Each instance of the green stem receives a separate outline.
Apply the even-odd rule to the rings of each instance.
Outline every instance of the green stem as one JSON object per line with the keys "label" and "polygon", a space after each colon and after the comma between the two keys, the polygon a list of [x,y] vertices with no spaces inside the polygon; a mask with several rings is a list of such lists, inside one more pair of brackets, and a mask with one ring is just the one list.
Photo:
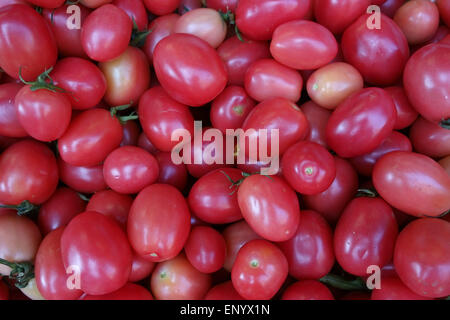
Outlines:
{"label": "green stem", "polygon": [[377,192],[374,190],[369,189],[365,188],[361,188],[357,190],[356,197],[366,197],[375,198],[379,196]]}
{"label": "green stem", "polygon": [[89,202],[90,200],[90,198],[85,195],[81,193],[78,193],[79,197],[84,201]]}
{"label": "green stem", "polygon": [[34,91],[44,89],[54,92],[59,92],[64,93],[68,92],[63,89],[54,85],[53,83],[53,79],[49,76],[50,72],[54,69],[52,67],[40,74],[36,80],[37,81],[25,81],[22,76],[21,71],[21,66],[19,69],[19,78],[24,84],[29,85],[31,86],[29,90]]}
{"label": "green stem", "polygon": [[39,209],[39,207],[35,205],[34,205],[27,200],[26,200],[17,205],[0,205],[0,208],[4,208],[17,210],[17,214],[20,216],[23,216],[35,211]]}
{"label": "green stem", "polygon": [[133,29],[131,38],[130,43],[131,46],[136,47],[142,47],[144,44],[148,35],[153,31],[149,30],[144,30],[140,31],[134,18],[133,16],[132,20],[133,24]]}
{"label": "green stem", "polygon": [[130,114],[125,116],[119,116],[118,113],[120,111],[126,110],[132,106],[133,102],[130,102],[130,104],[124,105],[119,106],[111,108],[111,116],[113,117],[117,117],[117,119],[122,123],[120,124],[125,124],[126,122],[131,120],[135,120],[139,119],[139,118],[138,114],[134,111]]}
{"label": "green stem", "polygon": [[439,124],[442,128],[449,130],[450,130],[450,118],[442,120]]}
{"label": "green stem", "polygon": [[320,283],[321,282],[332,287],[343,290],[357,290],[364,291],[368,290],[368,289],[364,281],[360,278],[356,278],[353,280],[347,280],[340,276],[335,275],[331,274],[328,274],[320,279]]}
{"label": "green stem", "polygon": [[34,266],[30,262],[26,262],[14,263],[8,261],[0,258],[0,263],[7,266],[11,268],[11,272],[10,273],[9,278],[15,280],[15,286],[19,288],[25,288],[30,280],[34,278],[35,274],[34,273]]}

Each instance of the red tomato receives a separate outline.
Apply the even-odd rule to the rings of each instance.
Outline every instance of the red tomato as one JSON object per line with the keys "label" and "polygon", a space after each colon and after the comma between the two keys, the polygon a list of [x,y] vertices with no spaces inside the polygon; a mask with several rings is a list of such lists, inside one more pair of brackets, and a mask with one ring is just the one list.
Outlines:
{"label": "red tomato", "polygon": [[255,232],[262,237],[270,241],[285,241],[293,237],[299,224],[300,218],[300,210],[297,196],[293,189],[281,178],[274,176],[269,177],[258,175],[254,175],[245,179],[243,183],[239,186],[238,195],[238,201],[243,217]]}
{"label": "red tomato", "polygon": [[390,204],[394,207],[408,214],[419,217],[424,216],[438,216],[450,209],[450,178],[439,164],[426,156],[412,152],[394,151],[384,156],[376,162],[372,177],[374,185],[379,194]]}
{"label": "red tomato", "polygon": [[391,18],[393,18],[397,10],[403,5],[406,0],[387,0],[387,1],[383,3],[380,7],[382,13],[383,13]]}
{"label": "red tomato", "polygon": [[226,65],[228,76],[228,84],[243,86],[244,84],[245,73],[251,64],[259,59],[270,58],[269,46],[267,42],[249,40],[247,39],[240,40],[237,36],[233,36],[224,41],[217,50],[219,55]]}
{"label": "red tomato", "polygon": [[368,276],[367,268],[372,265],[382,267],[391,261],[398,232],[398,225],[391,207],[384,201],[380,198],[371,198],[363,197],[352,200],[347,206],[341,216],[337,224],[334,235],[334,248],[337,261],[344,270],[354,275],[361,276]]}
{"label": "red tomato", "polygon": [[76,192],[71,189],[64,187],[59,187],[53,194],[50,199],[45,202],[40,208],[38,218],[38,222],[39,228],[42,234],[45,235],[58,228],[66,226],[71,220],[75,216],[85,210],[86,204]]}
{"label": "red tomato", "polygon": [[151,274],[155,267],[155,263],[151,262],[140,256],[135,253],[134,252],[132,264],[132,269],[129,277],[129,281],[132,282],[137,282],[142,280],[146,278]]}
{"label": "red tomato", "polygon": [[69,164],[76,166],[94,166],[104,161],[108,154],[120,145],[123,135],[122,127],[118,119],[111,115],[109,111],[102,109],[90,109],[81,113],[73,119],[64,135],[58,141],[58,149],[62,159]]}
{"label": "red tomato", "polygon": [[338,44],[332,33],[328,29],[317,23],[305,20],[297,20],[288,22],[277,27],[273,34],[270,50],[275,60],[294,69],[307,70],[316,69],[325,65],[332,61],[336,56],[338,52]]}
{"label": "red tomato", "polygon": [[3,152],[0,156],[0,203],[8,205],[17,205],[26,200],[34,204],[41,204],[48,200],[56,189],[58,182],[58,170],[55,157],[49,148],[45,144],[30,140],[22,140],[12,145]]}
{"label": "red tomato", "polygon": [[400,234],[396,244],[394,256],[394,262],[395,268],[400,278],[414,293],[431,298],[437,298],[450,296],[450,223],[441,219],[424,218],[415,220],[406,226]]}
{"label": "red tomato", "polygon": [[431,299],[419,295],[410,290],[398,277],[385,277],[381,279],[381,288],[372,290],[371,300],[431,300]]}
{"label": "red tomato", "polygon": [[383,89],[389,93],[394,102],[397,113],[397,118],[393,129],[399,130],[408,127],[417,119],[418,115],[417,111],[412,107],[407,97],[403,87],[397,86],[389,87]]}
{"label": "red tomato", "polygon": [[100,295],[110,293],[122,287],[127,281],[131,270],[132,254],[126,235],[114,220],[99,213],[87,211],[76,216],[65,229],[61,238],[61,252],[65,268],[75,266],[79,272],[81,289],[86,293],[92,295]]}
{"label": "red tomato", "polygon": [[362,75],[366,82],[376,85],[380,85],[384,86],[393,84],[401,77],[403,69],[409,57],[409,49],[407,40],[401,30],[392,19],[382,14],[380,18],[380,29],[370,29],[366,26],[371,15],[366,13],[361,16],[351,25],[343,33],[341,45],[345,60],[358,69]]}
{"label": "red tomato", "polygon": [[234,13],[236,9],[238,2],[238,0],[205,0],[206,6],[208,7],[225,13],[230,11]]}
{"label": "red tomato", "polygon": [[234,288],[232,282],[233,281],[227,281],[216,285],[210,289],[204,298],[204,300],[244,300]]}
{"label": "red tomato", "polygon": [[309,133],[305,140],[311,141],[319,144],[327,148],[326,137],[326,128],[329,118],[331,115],[331,111],[328,110],[319,106],[312,101],[309,101],[300,106],[309,124]]}
{"label": "red tomato", "polygon": [[332,114],[327,125],[326,136],[328,145],[341,157],[353,157],[365,154],[374,150],[385,139],[389,136],[393,129],[396,118],[396,110],[392,99],[387,92],[379,88],[365,88],[349,96]]}
{"label": "red tomato", "polygon": [[440,14],[441,18],[445,24],[449,27],[450,27],[450,4],[448,1],[442,0],[437,0],[436,4],[437,4]]}
{"label": "red tomato", "polygon": [[87,7],[92,8],[96,8],[108,3],[112,2],[114,0],[80,0],[81,4],[82,4]]}
{"label": "red tomato", "polygon": [[279,97],[288,99],[293,102],[297,102],[300,98],[303,85],[303,80],[299,72],[283,65],[272,59],[262,59],[253,63],[248,69],[245,75],[245,89],[252,98],[260,102],[266,100]]}
{"label": "red tomato", "polygon": [[1,2],[0,7],[1,9],[1,7],[5,7],[12,4],[25,4],[29,6],[32,6],[25,0],[5,0]]}
{"label": "red tomato", "polygon": [[157,300],[199,300],[203,298],[209,289],[211,284],[211,280],[210,275],[202,273],[193,267],[186,258],[184,254],[181,254],[170,260],[159,263],[152,274],[150,283],[152,292]]}
{"label": "red tomato", "polygon": [[450,130],[441,127],[437,124],[419,117],[410,129],[409,136],[416,152],[435,158],[439,158],[450,155]]}
{"label": "red tomato", "polygon": [[128,236],[131,244],[136,252],[150,261],[157,262],[164,261],[172,259],[178,255],[184,246],[190,231],[190,215],[188,206],[183,196],[175,187],[164,184],[153,184],[140,192],[134,201],[129,213],[128,222]]}
{"label": "red tomato", "polygon": [[185,129],[189,131],[193,137],[194,131],[194,119],[188,107],[173,100],[162,87],[154,87],[143,94],[139,103],[139,119],[144,132],[151,143],[158,149],[165,152],[171,152],[173,148],[179,143],[171,140],[172,133],[177,129]]}
{"label": "red tomato", "polygon": [[126,12],[129,17],[135,21],[139,31],[146,29],[148,22],[148,17],[145,6],[141,0],[115,0],[111,3]]}
{"label": "red tomato", "polygon": [[415,109],[426,119],[430,121],[437,122],[450,117],[450,101],[448,98],[450,95],[450,89],[448,85],[450,77],[450,44],[432,44],[424,47],[413,54],[406,65],[403,78],[404,87],[409,100]]}
{"label": "red tomato", "polygon": [[106,92],[107,85],[105,77],[96,65],[89,61],[84,59],[73,57],[63,59],[59,60],[51,74],[51,76],[56,86],[60,87],[66,91],[66,96],[69,98],[73,108],[80,110],[93,108],[99,104]]}
{"label": "red tomato", "polygon": [[181,15],[185,14],[187,12],[197,8],[201,8],[203,5],[202,0],[181,0],[177,12]]}
{"label": "red tomato", "polygon": [[35,268],[36,282],[38,290],[46,300],[76,300],[84,293],[78,288],[71,289],[68,285],[70,282],[71,270],[68,270],[64,267],[61,252],[61,238],[64,231],[63,227],[50,232],[43,240],[36,255]]}
{"label": "red tomato", "polygon": [[86,19],[81,30],[81,41],[83,49],[90,58],[97,61],[107,61],[115,58],[121,55],[127,48],[131,38],[132,28],[132,21],[124,11],[115,6],[110,4],[106,4],[92,12]]}
{"label": "red tomato", "polygon": [[243,246],[239,251],[232,269],[231,276],[232,282],[234,287],[239,294],[246,299],[253,300],[269,300],[276,294],[285,280],[288,274],[288,262],[280,249],[273,244],[265,240],[252,240]]}
{"label": "red tomato", "polygon": [[273,32],[279,25],[292,20],[301,19],[306,15],[310,5],[310,0],[289,0],[283,1],[261,0],[239,0],[235,13],[237,26],[243,34],[254,40],[267,40],[271,39]]}
{"label": "red tomato", "polygon": [[329,273],[334,264],[335,260],[333,245],[333,231],[324,218],[318,212],[306,210],[308,211],[303,211],[298,228],[294,237],[287,241],[279,244],[280,248],[286,256],[289,266],[289,274],[293,277],[300,280],[307,279],[319,279]]}
{"label": "red tomato", "polygon": [[205,41],[195,36],[187,34],[172,34],[161,40],[156,47],[153,56],[153,62],[156,74],[160,83],[170,96],[179,102],[191,106],[201,106],[213,100],[225,87],[227,83],[227,74],[224,64],[215,50]]}
{"label": "red tomato", "polygon": [[123,129],[123,137],[120,146],[136,146],[138,143],[138,141],[140,133],[140,129],[138,125],[135,121],[130,120],[126,122],[126,123],[122,125]]}
{"label": "red tomato", "polygon": [[333,295],[327,286],[318,281],[314,280],[306,280],[297,282],[289,286],[284,292],[282,296],[281,300],[335,300]]}
{"label": "red tomato", "polygon": [[16,108],[14,102],[15,97],[20,90],[23,86],[19,84],[15,83],[7,83],[0,85],[0,135],[11,137],[26,137],[27,133],[24,129],[20,122],[16,112]]}
{"label": "red tomato", "polygon": [[170,152],[159,152],[154,155],[158,162],[159,168],[159,173],[158,182],[160,183],[173,185],[174,186],[181,191],[186,187],[187,183],[188,176],[187,171],[185,164],[176,164],[172,161]]}
{"label": "red tomato", "polygon": [[39,75],[54,65],[57,59],[57,46],[53,35],[48,24],[36,11],[29,6],[20,4],[13,5],[0,8],[0,24],[2,27],[0,31],[0,67],[10,76],[19,80],[19,70],[26,81],[33,81]]}
{"label": "red tomato", "polygon": [[61,181],[74,190],[79,192],[86,193],[93,193],[107,188],[103,175],[103,164],[92,166],[73,166],[65,162],[60,158],[58,158],[59,173]]}
{"label": "red tomato", "polygon": [[144,3],[147,9],[152,13],[156,15],[162,16],[170,13],[174,11],[179,6],[180,0],[143,0]]}
{"label": "red tomato", "polygon": [[84,296],[82,300],[123,300],[153,300],[153,296],[151,294],[147,289],[142,286],[132,283],[127,283],[121,288],[116,291],[107,294],[101,295],[88,295]]}
{"label": "red tomato", "polygon": [[133,202],[133,198],[127,195],[120,194],[112,190],[102,190],[92,195],[86,208],[87,211],[93,211],[97,212],[114,219],[126,230],[126,226],[129,212]]}
{"label": "red tomato", "polygon": [[148,29],[153,31],[146,37],[145,43],[142,49],[146,53],[147,57],[152,64],[153,62],[153,56],[154,50],[156,46],[160,41],[174,32],[174,27],[176,23],[180,17],[178,14],[169,14],[162,16],[158,17],[149,24]]}

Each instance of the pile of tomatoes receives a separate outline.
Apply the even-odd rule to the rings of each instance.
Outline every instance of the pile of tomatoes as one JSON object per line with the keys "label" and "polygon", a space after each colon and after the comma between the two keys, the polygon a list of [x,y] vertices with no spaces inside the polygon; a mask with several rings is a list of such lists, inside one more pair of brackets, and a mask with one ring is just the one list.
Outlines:
{"label": "pile of tomatoes", "polygon": [[[446,299],[450,294],[450,218],[450,147],[450,0],[81,0],[75,4],[60,0],[1,0],[0,11],[0,299],[236,299],[291,299],[295,300],[366,299]],[[194,120],[202,121],[204,132],[215,127],[225,136],[228,129],[252,130],[258,142],[262,138],[260,129],[279,129],[279,167],[273,176],[259,173],[269,163],[246,157],[242,163],[224,164],[207,162],[202,156],[211,151],[212,141],[206,137],[191,148],[191,155],[200,154],[200,162],[174,163],[171,153],[179,142],[171,136],[178,128],[194,135]],[[212,151],[222,156],[231,152],[225,145]],[[230,154],[249,151],[237,142]]]}

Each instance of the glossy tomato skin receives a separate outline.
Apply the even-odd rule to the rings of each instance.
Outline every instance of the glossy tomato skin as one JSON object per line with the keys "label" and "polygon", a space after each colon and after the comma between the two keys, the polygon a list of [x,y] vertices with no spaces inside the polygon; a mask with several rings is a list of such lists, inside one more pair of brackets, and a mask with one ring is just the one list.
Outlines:
{"label": "glossy tomato skin", "polygon": [[67,273],[63,263],[61,252],[61,237],[64,231],[64,227],[62,227],[50,232],[43,240],[36,255],[35,267],[36,283],[39,291],[46,300],[76,300],[84,293],[79,289],[72,289],[68,287],[70,272]]}
{"label": "glossy tomato skin", "polygon": [[180,16],[174,13],[158,17],[154,20],[148,25],[148,30],[153,30],[146,38],[143,48],[142,48],[151,64],[153,63],[153,56],[154,50],[156,46],[161,40],[174,32],[174,27]]}
{"label": "glossy tomato skin", "polygon": [[280,288],[288,274],[288,263],[284,255],[280,249],[273,244],[265,240],[252,240],[242,247],[237,256],[231,272],[231,277],[234,287],[239,294],[246,299],[257,300],[267,300],[272,298]]}
{"label": "glossy tomato skin", "polygon": [[238,195],[238,201],[243,217],[256,233],[265,239],[278,242],[287,240],[293,237],[300,221],[300,211],[298,199],[294,190],[281,178],[274,176],[267,177],[260,175],[254,175],[245,179],[243,183],[239,186]]}
{"label": "glossy tomato skin", "polygon": [[18,119],[24,129],[30,136],[39,141],[48,142],[56,140],[62,136],[68,128],[72,114],[72,109],[70,101],[63,93],[42,89],[33,91],[31,85],[26,85],[18,92],[15,98],[15,105]]}
{"label": "glossy tomato skin", "polygon": [[450,117],[450,102],[448,98],[450,94],[450,90],[448,85],[450,77],[450,44],[441,44],[431,44],[421,48],[413,54],[406,65],[403,78],[405,91],[413,107],[420,113],[422,117],[430,121],[437,122]]}
{"label": "glossy tomato skin", "polygon": [[140,255],[153,262],[159,262],[172,259],[178,255],[182,249],[188,237],[190,230],[190,213],[186,201],[180,192],[175,187],[164,184],[153,184],[140,192],[134,201],[129,214],[127,227],[129,240],[135,251]]}
{"label": "glossy tomato skin", "polygon": [[366,13],[361,16],[352,24],[347,28],[343,34],[341,44],[344,57],[346,61],[358,69],[366,82],[376,85],[384,86],[393,84],[400,79],[404,67],[409,57],[409,48],[406,38],[394,21],[385,15],[381,13],[380,24],[381,29],[369,29],[367,26],[367,21],[371,15]]}
{"label": "glossy tomato skin", "polygon": [[40,7],[45,8],[52,8],[52,9],[60,7],[65,1],[63,0],[27,0],[28,2]]}
{"label": "glossy tomato skin", "polygon": [[259,102],[278,97],[285,98],[293,102],[297,102],[300,98],[303,85],[303,80],[299,72],[283,65],[272,59],[261,59],[250,65],[245,75],[245,89],[252,98]]}
{"label": "glossy tomato skin", "polygon": [[131,270],[132,256],[132,252],[125,234],[116,222],[112,219],[96,212],[88,211],[77,215],[65,228],[61,238],[61,252],[65,268],[72,266],[78,266],[80,274],[80,284],[81,288],[85,293],[93,295],[99,295],[112,292],[123,286],[127,281]]}
{"label": "glossy tomato skin", "polygon": [[26,137],[28,134],[20,123],[16,110],[14,102],[16,96],[23,86],[19,84],[15,83],[6,83],[0,85],[0,135],[8,137]]}
{"label": "glossy tomato skin", "polygon": [[308,195],[313,194],[317,194],[324,191],[329,188],[336,176],[336,168],[333,156],[322,146],[316,143],[308,141],[300,141],[289,148],[284,154],[281,163],[283,176],[292,188],[299,193]]}
{"label": "glossy tomato skin", "polygon": [[303,112],[308,122],[309,126],[309,132],[305,140],[317,143],[324,147],[328,148],[326,141],[326,128],[329,118],[331,115],[331,111],[328,110],[319,106],[312,101],[309,101],[300,106],[300,108]]}
{"label": "glossy tomato skin", "polygon": [[131,38],[132,26],[132,21],[122,9],[110,4],[106,4],[93,11],[86,19],[81,30],[81,40],[82,46],[87,55],[93,60],[104,62],[115,58],[122,54],[126,49]]}
{"label": "glossy tomato skin", "polygon": [[274,31],[279,25],[292,20],[301,19],[306,15],[310,5],[310,0],[294,0],[282,1],[260,0],[240,0],[238,3],[235,13],[237,26],[244,35],[254,40],[270,40]]}
{"label": "glossy tomato skin", "polygon": [[58,141],[58,149],[62,159],[69,164],[76,166],[94,166],[104,161],[108,154],[120,145],[123,135],[122,127],[118,119],[110,114],[110,112],[104,109],[91,109],[83,112],[74,118],[66,132]]}
{"label": "glossy tomato skin", "polygon": [[129,17],[135,21],[139,31],[146,29],[148,22],[148,18],[147,14],[146,9],[142,1],[143,0],[115,0],[111,3],[126,12]]}
{"label": "glossy tomato skin", "polygon": [[138,112],[140,117],[139,119],[144,132],[151,143],[159,150],[166,152],[171,152],[173,147],[178,144],[178,141],[171,141],[171,134],[177,129],[187,129],[193,137],[194,131],[194,119],[188,107],[172,99],[162,87],[154,87],[144,93],[140,99]]}
{"label": "glossy tomato skin", "polygon": [[143,286],[132,283],[126,283],[123,287],[113,292],[107,294],[101,295],[87,295],[82,298],[82,300],[106,300],[110,301],[115,300],[119,300],[123,301],[128,300],[154,300],[150,292],[145,288]]}
{"label": "glossy tomato skin", "polygon": [[180,0],[143,0],[144,4],[148,10],[152,13],[156,15],[161,16],[168,14],[174,11],[179,6]]}
{"label": "glossy tomato skin", "polygon": [[406,226],[399,235],[394,254],[394,262],[395,268],[401,280],[414,292],[419,295],[431,298],[438,298],[448,296],[450,292],[450,277],[449,273],[450,257],[450,222],[441,219],[426,218],[415,220]]}
{"label": "glossy tomato skin", "polygon": [[79,192],[86,193],[93,193],[107,188],[103,175],[103,164],[92,166],[73,166],[67,163],[60,158],[58,158],[58,164],[59,174],[61,181],[74,190]]}
{"label": "glossy tomato skin", "polygon": [[[201,106],[213,100],[225,87],[227,83],[227,73],[224,64],[215,50],[205,41],[195,36],[187,34],[172,34],[160,41],[155,49],[153,57],[153,62],[156,74],[162,86],[168,93],[173,98],[179,102],[191,106]],[[177,70],[175,73],[170,70]]]}
{"label": "glossy tomato skin", "polygon": [[289,274],[293,277],[299,280],[308,279],[319,279],[329,273],[334,264],[335,260],[333,244],[333,231],[324,218],[318,213],[314,211],[306,210],[302,214],[298,228],[293,238],[285,242],[280,243],[279,246],[287,259],[289,266]]}
{"label": "glossy tomato skin", "polygon": [[34,81],[36,77],[54,65],[57,59],[57,48],[55,40],[49,26],[43,18],[33,9],[29,6],[21,4],[16,4],[0,8],[0,23],[2,27],[0,34],[0,46],[2,49],[0,52],[0,67],[10,76],[19,80],[19,70],[25,81]]}
{"label": "glossy tomato skin", "polygon": [[271,53],[275,60],[294,69],[305,70],[309,70],[316,69],[325,65],[332,61],[336,56],[338,52],[338,45],[336,40],[331,32],[320,24],[305,20],[297,20],[288,22],[277,27],[274,32],[270,48]]}
{"label": "glossy tomato skin", "polygon": [[144,258],[135,253],[134,252],[132,264],[132,269],[129,277],[129,281],[132,282],[137,282],[142,280],[146,278],[151,274],[154,269],[156,264],[152,262],[148,261]]}
{"label": "glossy tomato skin", "polygon": [[152,274],[150,282],[151,289],[156,299],[161,300],[199,300],[203,298],[211,286],[211,276],[203,273],[194,268],[187,259],[184,254],[181,254],[170,260],[158,264]]}
{"label": "glossy tomato skin", "polygon": [[438,216],[450,209],[450,198],[448,197],[450,190],[450,178],[439,164],[427,156],[412,152],[396,151],[388,154],[379,159],[375,165],[372,177],[374,185],[379,194],[390,204],[394,207],[406,213],[417,217],[428,216]]}
{"label": "glossy tomato skin", "polygon": [[289,286],[284,292],[280,300],[335,300],[333,295],[327,286],[316,280],[303,280],[295,283]]}
{"label": "glossy tomato skin", "polygon": [[81,0],[80,3],[89,8],[97,8],[105,4],[110,3],[114,0]]}
{"label": "glossy tomato skin", "polygon": [[227,281],[216,285],[210,289],[204,298],[204,300],[244,300],[234,288],[232,282],[233,281]]}
{"label": "glossy tomato skin", "polygon": [[237,181],[242,178],[242,171],[234,168],[222,168],[213,171],[203,176],[195,182],[190,191],[188,198],[188,202],[191,210],[197,217],[206,222],[213,224],[222,224],[231,223],[242,219],[242,215],[239,208],[237,197],[236,187],[230,188],[231,183],[226,176],[230,177],[233,181]]}
{"label": "glossy tomato skin", "polygon": [[414,123],[410,129],[409,136],[416,152],[435,158],[441,158],[450,155],[450,130],[441,127],[437,124],[419,117]]}
{"label": "glossy tomato skin", "polygon": [[85,201],[73,190],[65,187],[59,187],[53,194],[50,199],[43,204],[39,209],[38,222],[39,229],[44,236],[54,230],[67,225],[73,217],[80,213],[84,212],[86,205]]}
{"label": "glossy tomato skin", "polygon": [[413,108],[407,97],[403,87],[399,86],[393,86],[391,87],[387,87],[383,89],[389,93],[394,102],[397,113],[397,118],[393,129],[399,130],[408,127],[417,119],[418,115],[417,111]]}
{"label": "glossy tomato skin", "polygon": [[419,295],[410,290],[398,277],[394,276],[395,277],[385,277],[381,278],[382,285],[380,289],[376,289],[372,290],[371,300],[431,300],[431,299]]}
{"label": "glossy tomato skin", "polygon": [[233,36],[224,41],[217,50],[218,54],[224,62],[226,66],[228,77],[228,84],[243,86],[244,84],[245,74],[250,65],[254,62],[261,59],[270,58],[269,44],[265,41],[255,41],[247,39],[243,41],[239,40],[237,36]]}
{"label": "glossy tomato skin", "polygon": [[97,212],[114,219],[126,230],[126,225],[128,217],[129,211],[133,202],[133,198],[131,196],[120,194],[112,190],[103,190],[95,193],[90,199],[85,210],[89,211],[93,211]]}
{"label": "glossy tomato skin", "polygon": [[97,66],[88,60],[75,57],[71,57],[59,60],[51,74],[54,84],[66,91],[66,95],[70,100],[73,109],[80,110],[89,109],[94,107],[99,104],[105,94],[107,86],[106,80],[104,76]]}
{"label": "glossy tomato skin", "polygon": [[393,256],[394,247],[398,232],[398,225],[391,207],[384,201],[380,198],[371,198],[363,197],[352,200],[347,206],[341,216],[337,224],[334,235],[334,248],[337,260],[340,266],[346,271],[354,275],[363,276],[367,275],[367,268],[371,265],[378,265],[380,268],[389,263]]}
{"label": "glossy tomato skin", "polygon": [[23,201],[27,200],[34,204],[41,204],[48,200],[56,189],[58,182],[58,171],[55,157],[49,148],[44,144],[31,140],[22,140],[12,145],[0,155],[0,203],[8,205],[18,205]]}
{"label": "glossy tomato skin", "polygon": [[351,95],[342,103],[338,107],[331,116],[327,125],[326,136],[328,145],[341,157],[353,157],[365,154],[372,151],[392,132],[395,122],[397,116],[395,106],[392,99],[387,92],[379,88],[365,88]]}

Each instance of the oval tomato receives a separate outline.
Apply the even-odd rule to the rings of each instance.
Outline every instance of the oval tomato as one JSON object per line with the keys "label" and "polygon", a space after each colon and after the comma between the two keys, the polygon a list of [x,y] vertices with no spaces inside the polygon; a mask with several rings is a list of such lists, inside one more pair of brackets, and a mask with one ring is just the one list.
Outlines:
{"label": "oval tomato", "polygon": [[73,166],[67,163],[60,158],[58,158],[58,165],[60,178],[62,182],[74,190],[79,192],[86,193],[93,193],[107,188],[103,175],[103,164],[92,166]]}

